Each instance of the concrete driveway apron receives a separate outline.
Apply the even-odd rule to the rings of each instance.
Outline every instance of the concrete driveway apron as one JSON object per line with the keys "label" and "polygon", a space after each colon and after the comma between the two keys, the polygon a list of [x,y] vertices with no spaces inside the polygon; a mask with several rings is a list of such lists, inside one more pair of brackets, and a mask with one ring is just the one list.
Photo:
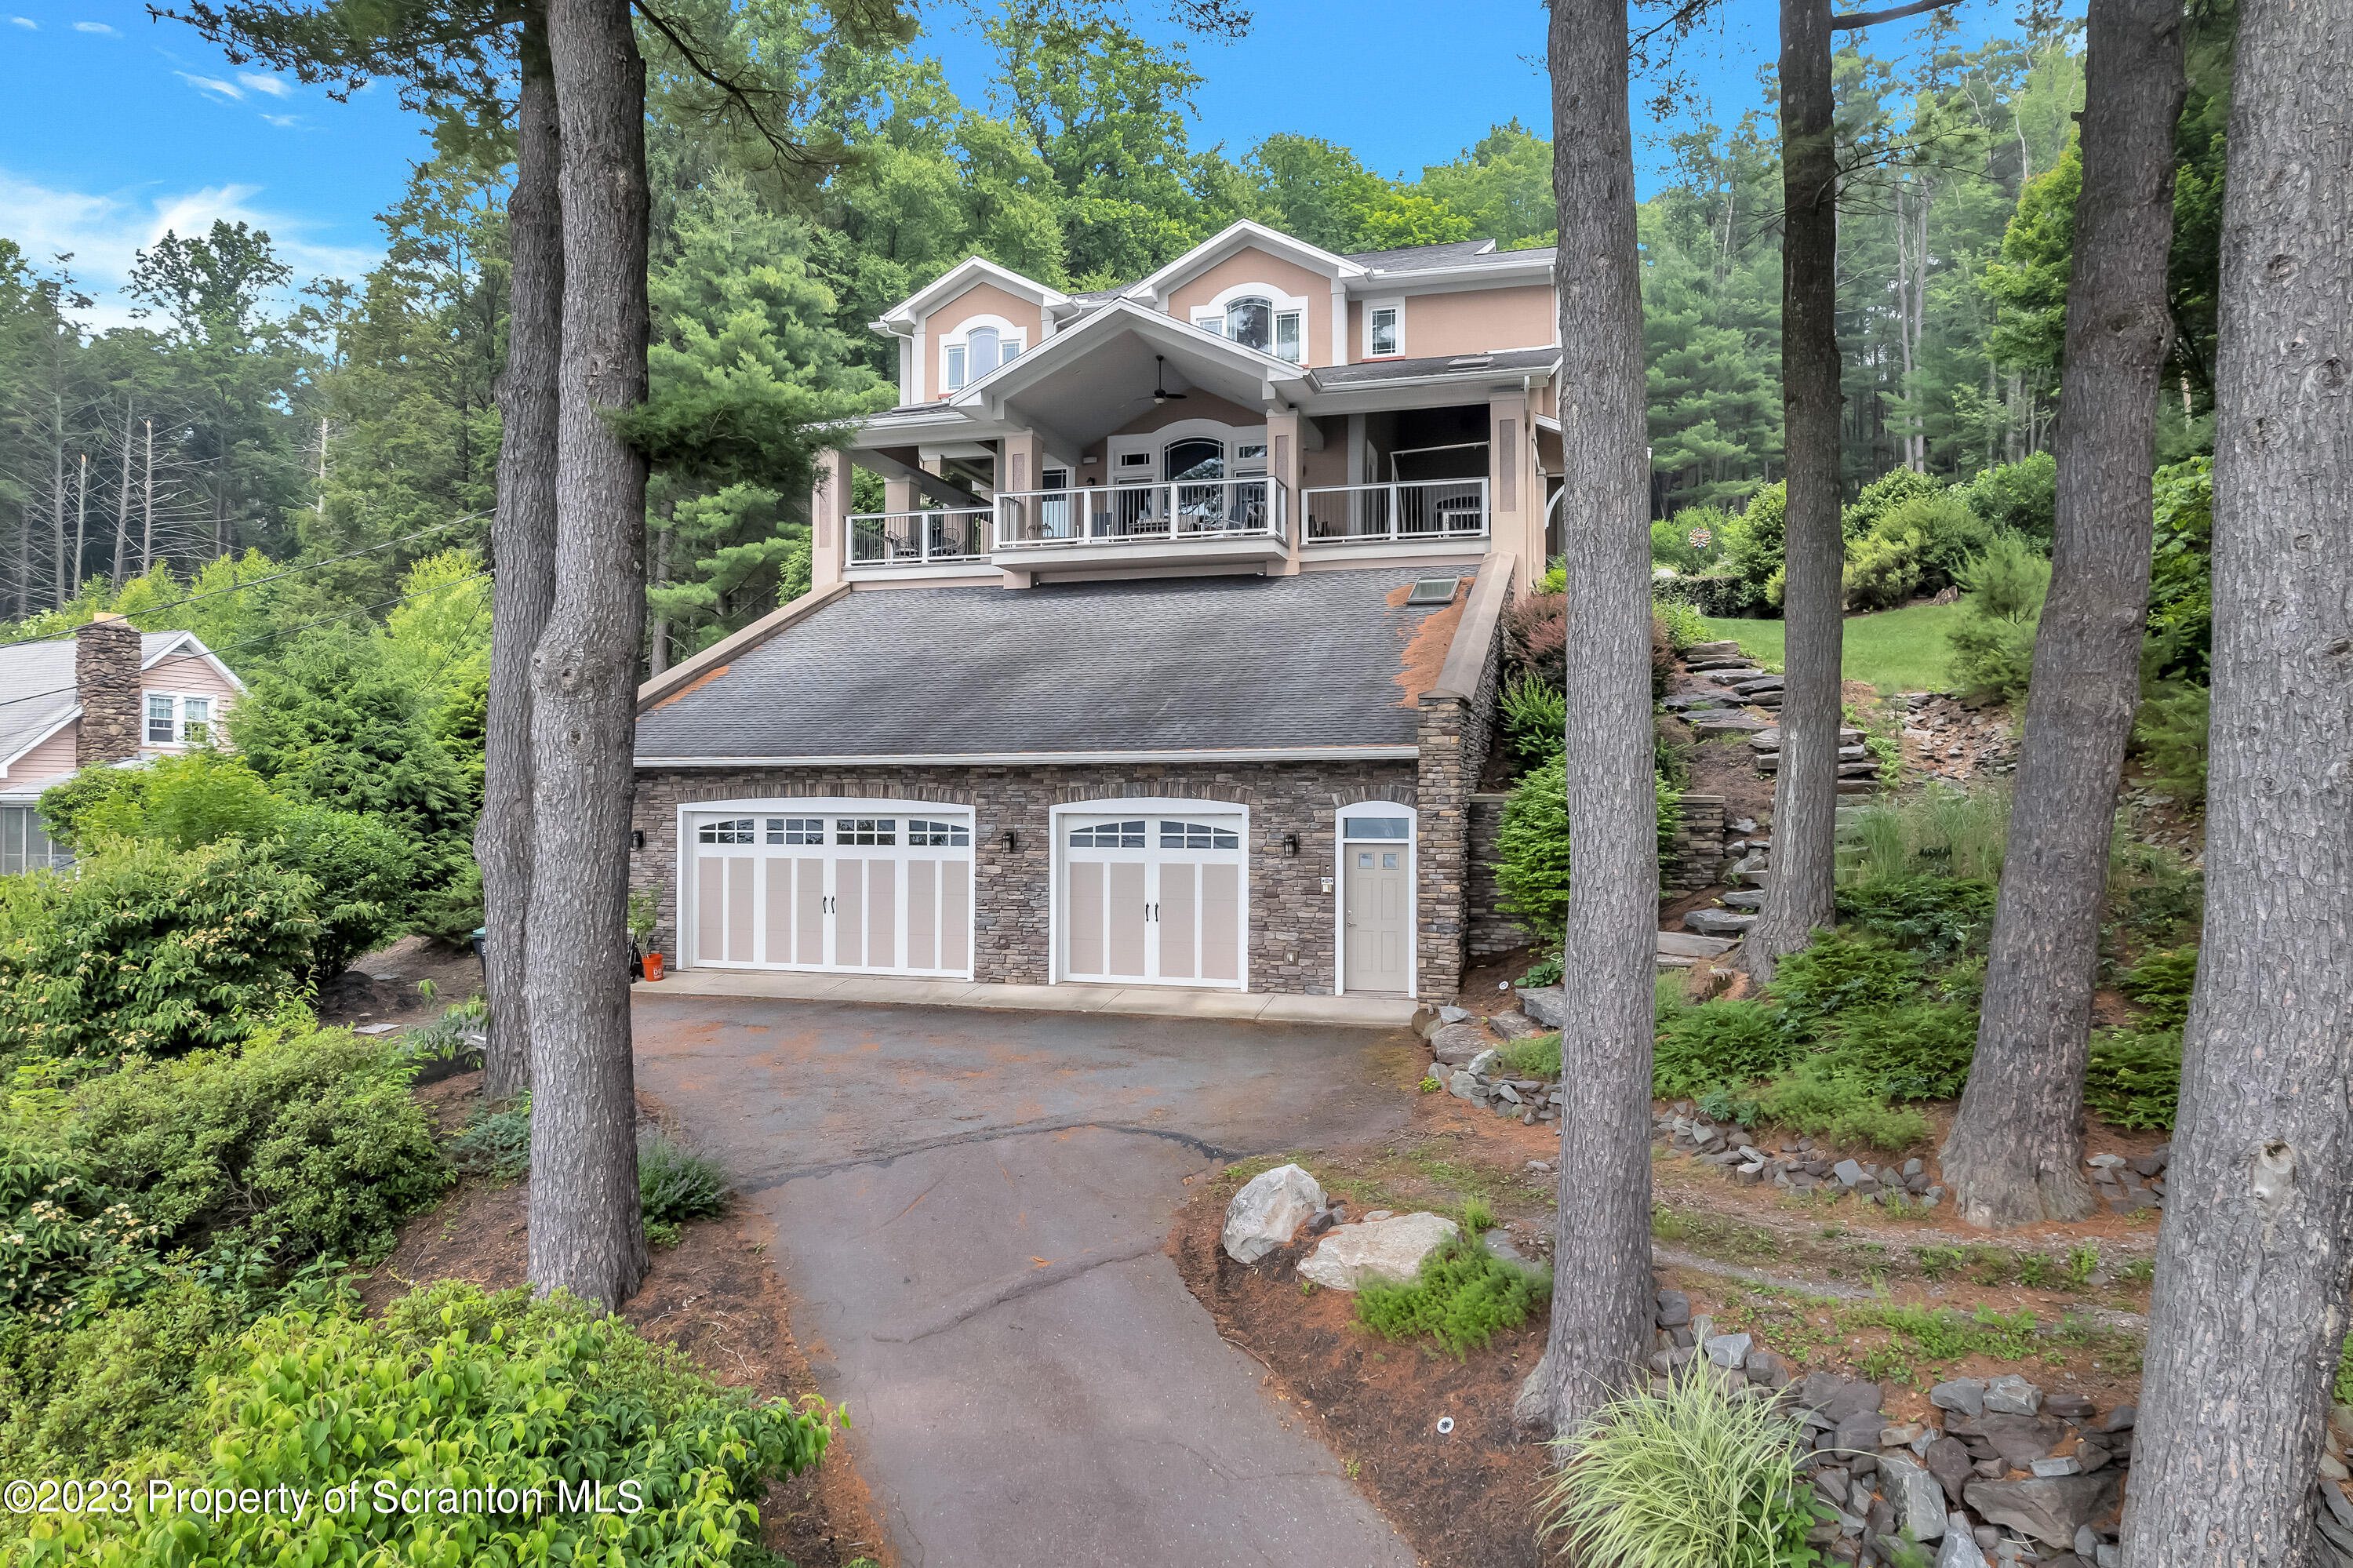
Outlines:
{"label": "concrete driveway apron", "polygon": [[1407,1119],[1395,1081],[1412,1061],[1410,1035],[1313,1026],[767,1000],[639,997],[634,1009],[638,1084],[673,1109],[776,1228],[777,1266],[798,1301],[794,1327],[828,1398],[849,1404],[874,1494],[907,1568],[1196,1568],[1259,1563],[1293,1568],[1408,1568],[1414,1555],[1346,1480],[1334,1457],[1265,1391],[1259,1363],[1222,1338],[1160,1249],[1184,1182],[1216,1159],[1376,1137]]}

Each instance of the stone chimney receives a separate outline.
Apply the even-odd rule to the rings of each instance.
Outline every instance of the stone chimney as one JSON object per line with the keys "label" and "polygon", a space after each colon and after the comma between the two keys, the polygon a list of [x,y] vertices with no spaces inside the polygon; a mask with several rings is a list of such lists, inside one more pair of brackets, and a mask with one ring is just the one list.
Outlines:
{"label": "stone chimney", "polygon": [[134,759],[142,753],[142,637],[136,627],[118,614],[102,612],[76,631],[76,689],[82,711],[77,739],[77,768]]}

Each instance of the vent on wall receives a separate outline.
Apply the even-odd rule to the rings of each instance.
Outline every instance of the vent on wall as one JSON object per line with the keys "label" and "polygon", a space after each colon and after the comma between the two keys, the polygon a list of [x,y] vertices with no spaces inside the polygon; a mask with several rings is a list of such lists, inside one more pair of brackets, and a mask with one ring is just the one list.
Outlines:
{"label": "vent on wall", "polygon": [[1415,582],[1407,601],[1408,605],[1438,605],[1451,603],[1455,597],[1461,579],[1456,577],[1420,578]]}

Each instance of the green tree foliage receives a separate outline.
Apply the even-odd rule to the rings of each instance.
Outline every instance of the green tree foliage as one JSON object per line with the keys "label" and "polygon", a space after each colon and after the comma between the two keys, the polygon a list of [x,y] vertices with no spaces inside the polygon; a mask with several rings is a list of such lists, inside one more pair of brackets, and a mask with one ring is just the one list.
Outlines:
{"label": "green tree foliage", "polygon": [[2029,184],[2005,232],[2000,259],[1987,265],[1981,285],[2001,309],[1989,340],[1989,346],[2002,366],[2025,373],[2039,390],[2055,391],[2063,348],[2065,297],[2072,270],[2074,215],[2083,180],[2080,159],[2072,146],[2058,164]]}
{"label": "green tree foliage", "polygon": [[1468,221],[1469,234],[1492,239],[1503,249],[1550,243],[1556,225],[1550,143],[1528,132],[1516,118],[1494,128],[1451,162],[1426,166],[1413,194],[1461,215]]}
{"label": "green tree foliage", "polygon": [[1505,806],[1497,848],[1502,860],[1493,866],[1505,907],[1546,943],[1557,942],[1564,927],[1569,888],[1569,829],[1567,805],[1565,757],[1558,757],[1525,776]]}
{"label": "green tree foliage", "polygon": [[1966,692],[2009,702],[2024,694],[2031,674],[2034,639],[2051,576],[2051,561],[2019,535],[2000,535],[1955,574],[1964,589],[1965,617],[1949,633],[1954,677]]}

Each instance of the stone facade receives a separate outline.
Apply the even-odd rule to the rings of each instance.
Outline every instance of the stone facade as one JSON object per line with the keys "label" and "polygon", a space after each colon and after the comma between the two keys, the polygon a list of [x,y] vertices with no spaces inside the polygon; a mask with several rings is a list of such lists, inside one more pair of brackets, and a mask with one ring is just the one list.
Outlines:
{"label": "stone facade", "polygon": [[[1472,796],[1488,760],[1497,707],[1504,630],[1500,615],[1491,625],[1487,647],[1482,652],[1479,683],[1470,701],[1436,690],[1419,698],[1418,906],[1420,929],[1418,994],[1426,999],[1451,999],[1459,993],[1472,916],[1474,873],[1471,856]],[[1474,620],[1467,615],[1460,636],[1469,634]]]}
{"label": "stone facade", "polygon": [[1501,908],[1502,894],[1493,867],[1500,859],[1500,840],[1504,805],[1510,800],[1509,793],[1477,793],[1470,797],[1470,873],[1466,942],[1468,957],[1473,961],[1530,946],[1535,938]]}
{"label": "stone facade", "polygon": [[1724,850],[1725,809],[1723,796],[1687,792],[1681,797],[1682,811],[1678,845],[1662,874],[1662,892],[1671,895],[1694,892],[1715,885],[1723,880],[1725,859]]}
{"label": "stone facade", "polygon": [[136,759],[142,750],[142,637],[137,629],[121,616],[103,614],[76,630],[76,688],[82,713],[78,726],[75,767]]}
{"label": "stone facade", "polygon": [[[1370,799],[1419,806],[1415,763],[1401,760],[1242,764],[1150,764],[1056,767],[877,767],[867,768],[639,769],[632,821],[645,841],[631,855],[631,888],[654,891],[659,900],[658,950],[676,953],[678,810],[699,801],[804,797],[901,799],[974,808],[974,977],[981,982],[1040,984],[1050,982],[1052,845],[1049,810],[1057,805],[1159,796],[1249,806],[1247,985],[1253,992],[1331,993],[1335,977],[1335,895],[1324,885],[1337,874],[1336,810]],[[1436,932],[1429,905],[1421,907],[1422,974],[1448,974],[1450,999],[1460,976],[1459,936]],[[1454,947],[1451,961],[1433,966],[1430,948],[1447,942]],[[1296,856],[1285,845],[1292,833],[1300,841]],[[1426,828],[1420,853],[1433,851]]]}

